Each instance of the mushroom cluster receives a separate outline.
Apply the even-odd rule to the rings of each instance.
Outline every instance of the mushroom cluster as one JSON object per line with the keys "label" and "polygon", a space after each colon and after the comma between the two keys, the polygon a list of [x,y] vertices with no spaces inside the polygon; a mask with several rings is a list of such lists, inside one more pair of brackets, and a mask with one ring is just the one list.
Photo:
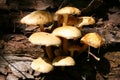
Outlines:
{"label": "mushroom cluster", "polygon": [[[47,54],[43,56],[45,57],[39,57],[32,62],[31,65],[32,69],[36,71],[38,71],[42,73],[47,73],[53,70],[54,68],[54,66],[73,66],[75,65],[75,61],[73,56],[76,55],[75,52],[76,51],[80,54],[87,50],[89,47],[90,46],[94,48],[98,48],[103,44],[103,40],[101,36],[97,33],[93,32],[85,34],[87,35],[82,36],[81,30],[83,26],[91,25],[95,24],[95,21],[93,17],[88,16],[78,17],[73,15],[80,15],[81,11],[78,8],[74,7],[70,7],[66,6],[68,7],[64,7],[55,12],[54,14],[46,11],[34,11],[31,13],[22,18],[20,22],[23,24],[32,25],[39,25],[41,30],[41,31],[31,34],[28,39],[32,44],[37,45],[44,46],[44,52]],[[50,29],[53,31],[47,32],[44,29],[44,24],[48,23],[49,22],[55,22],[54,17],[56,17],[57,15],[57,20],[58,24],[54,29]],[[88,54],[89,54],[99,61],[101,59],[97,57],[88,50]],[[82,43],[82,47],[81,45]]]}

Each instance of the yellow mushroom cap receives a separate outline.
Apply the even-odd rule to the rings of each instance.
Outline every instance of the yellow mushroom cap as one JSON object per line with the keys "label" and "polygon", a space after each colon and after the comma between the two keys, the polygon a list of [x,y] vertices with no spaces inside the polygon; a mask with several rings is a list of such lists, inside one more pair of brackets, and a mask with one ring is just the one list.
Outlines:
{"label": "yellow mushroom cap", "polygon": [[74,7],[64,7],[62,8],[55,12],[57,13],[54,13],[60,15],[67,14],[79,14],[77,15],[81,14],[81,12],[78,8]]}
{"label": "yellow mushroom cap", "polygon": [[93,17],[85,16],[83,17],[79,17],[80,23],[78,21],[78,27],[86,25],[86,26],[89,25],[95,24],[95,21]]}
{"label": "yellow mushroom cap", "polygon": [[100,47],[103,43],[103,40],[101,36],[97,33],[87,33],[86,35],[81,38],[81,42],[85,43],[86,44],[95,48],[96,48]]}
{"label": "yellow mushroom cap", "polygon": [[52,34],[45,32],[35,32],[37,33],[33,33],[29,38],[29,41],[33,44],[40,45],[51,46],[54,45],[52,46],[57,46],[61,45],[61,39],[58,37]]}
{"label": "yellow mushroom cap", "polygon": [[53,19],[51,14],[49,12],[45,11],[33,11],[33,12],[27,15],[20,20],[21,23],[23,24],[32,25],[45,24],[49,22],[52,22]]}
{"label": "yellow mushroom cap", "polygon": [[53,70],[53,66],[46,60],[43,59],[39,57],[38,59],[33,60],[33,62],[31,64],[31,68],[36,71],[43,73],[47,73]]}
{"label": "yellow mushroom cap", "polygon": [[59,27],[55,29],[53,29],[55,30],[51,33],[57,36],[62,37],[68,39],[73,39],[81,37],[81,32],[78,28],[71,26],[61,26],[63,27]]}
{"label": "yellow mushroom cap", "polygon": [[69,56],[59,56],[57,57],[53,60],[52,65],[57,66],[74,66],[75,64],[75,62],[73,58]]}

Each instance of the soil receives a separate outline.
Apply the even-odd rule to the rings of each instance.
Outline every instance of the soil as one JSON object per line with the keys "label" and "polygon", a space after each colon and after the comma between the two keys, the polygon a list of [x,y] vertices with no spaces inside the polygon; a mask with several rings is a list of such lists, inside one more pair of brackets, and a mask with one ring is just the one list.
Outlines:
{"label": "soil", "polygon": [[[72,0],[69,2],[66,0],[62,6],[70,5],[75,6],[82,10],[82,12],[80,16],[92,16],[95,18],[96,22],[94,25],[86,26],[83,27],[82,31],[82,35],[84,35],[87,33],[92,32],[96,32],[102,36],[104,40],[104,44],[98,49],[97,49],[90,47],[92,53],[101,59],[98,61],[91,56],[88,57],[88,55],[87,50],[82,53],[79,55],[72,57],[75,59],[76,65],[74,66],[65,66],[63,71],[60,67],[54,67],[56,68],[52,71],[48,73],[41,73],[33,70],[30,66],[31,62],[35,59],[39,57],[43,57],[45,56],[44,47],[43,47],[39,45],[34,45],[28,41],[28,38],[31,34],[40,30],[38,26],[28,26],[26,29],[26,25],[20,24],[19,21],[21,18],[18,11],[12,10],[14,11],[10,11],[10,14],[13,14],[11,18],[10,15],[5,14],[8,13],[5,11],[1,12],[2,16],[2,18],[0,18],[1,23],[0,26],[0,80],[120,80],[120,6],[118,5],[120,2],[116,0],[113,4],[109,3],[106,3],[109,1],[105,0],[106,1],[102,0],[101,1],[97,0],[93,3],[86,7],[83,5],[84,6],[79,6],[79,1],[77,2],[73,2],[72,4]],[[50,10],[54,11],[60,7],[61,3],[60,1],[58,6],[50,3],[50,7],[51,5],[54,6]],[[47,6],[49,6],[48,4],[44,7],[42,3],[42,8],[46,9]],[[27,10],[23,11],[23,15],[31,11],[26,12],[26,11]],[[10,20],[5,20],[6,16],[10,16],[6,18]],[[44,30],[49,31],[48,27]],[[82,2],[87,4],[91,2],[89,2]],[[44,26],[48,26],[51,25],[50,24],[46,25]],[[55,0],[54,4],[57,2]],[[2,28],[3,24],[5,26]],[[15,22],[15,26],[14,24],[13,22]],[[111,0],[112,3],[113,0]],[[85,7],[84,9],[82,8]],[[99,49],[99,54],[98,52]]]}

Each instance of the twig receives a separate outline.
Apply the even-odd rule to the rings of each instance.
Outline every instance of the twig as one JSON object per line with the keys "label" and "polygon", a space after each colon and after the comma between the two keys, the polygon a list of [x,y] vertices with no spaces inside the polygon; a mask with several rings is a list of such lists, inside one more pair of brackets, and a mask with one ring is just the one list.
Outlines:
{"label": "twig", "polygon": [[87,7],[91,6],[94,1],[95,0],[92,0],[88,5]]}
{"label": "twig", "polygon": [[[92,53],[90,51],[90,45],[88,48],[88,62],[89,60],[89,55],[93,56],[97,61],[100,61],[100,58],[96,56]],[[98,51],[99,53],[99,50]]]}
{"label": "twig", "polygon": [[99,58],[92,53],[90,52],[87,53],[94,57],[97,61],[100,61],[100,58]]}
{"label": "twig", "polygon": [[63,0],[61,4],[58,8],[58,9],[62,8],[62,7],[66,0]]}

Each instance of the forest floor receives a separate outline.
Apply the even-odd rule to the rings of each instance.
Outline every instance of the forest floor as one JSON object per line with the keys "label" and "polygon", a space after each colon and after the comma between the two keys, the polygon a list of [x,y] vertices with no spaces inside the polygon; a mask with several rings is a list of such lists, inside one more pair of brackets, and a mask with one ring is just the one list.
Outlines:
{"label": "forest floor", "polygon": [[30,30],[30,33],[29,31],[27,32],[24,30],[22,30],[22,33],[16,33],[2,34],[2,31],[0,34],[1,39],[0,40],[0,80],[120,80],[120,8],[118,7],[110,7],[104,16],[98,16],[98,14],[94,14],[93,16],[94,16],[96,20],[96,24],[93,26],[87,26],[83,27],[82,32],[84,34],[91,32],[96,32],[100,34],[104,39],[104,43],[100,48],[99,54],[97,54],[98,48],[97,50],[91,48],[91,52],[93,53],[100,58],[100,61],[96,61],[93,57],[90,56],[88,62],[87,53],[85,52],[80,55],[76,57],[75,56],[76,65],[71,67],[65,67],[64,71],[63,71],[58,67],[57,67],[52,71],[49,73],[44,74],[39,72],[37,72],[31,69],[30,65],[32,61],[40,56],[42,56],[44,55],[44,51],[41,47],[41,46],[34,45],[28,41],[28,34],[38,30],[40,29],[38,27],[27,29],[25,30]]}

